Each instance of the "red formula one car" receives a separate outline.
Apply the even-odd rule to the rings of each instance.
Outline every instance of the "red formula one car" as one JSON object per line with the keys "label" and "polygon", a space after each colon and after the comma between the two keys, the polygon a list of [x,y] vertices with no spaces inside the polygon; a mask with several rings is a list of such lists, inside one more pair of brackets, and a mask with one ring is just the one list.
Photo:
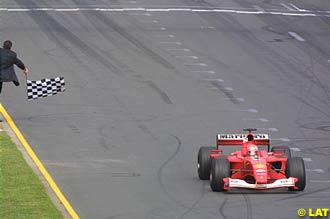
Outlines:
{"label": "red formula one car", "polygon": [[[285,146],[274,146],[270,151],[270,142],[268,134],[255,134],[251,133],[257,129],[244,129],[248,134],[221,134],[217,135],[216,147],[200,147],[198,154],[198,175],[201,180],[210,180],[210,186],[213,191],[226,191],[232,188],[265,189],[278,188],[288,188],[289,191],[300,191],[304,190],[306,183],[306,176],[304,162],[302,158],[298,157],[291,157],[291,153],[289,147]],[[221,146],[233,146],[241,145],[241,150],[236,151],[228,155],[222,153]],[[267,146],[268,150],[259,150],[259,146]]]}

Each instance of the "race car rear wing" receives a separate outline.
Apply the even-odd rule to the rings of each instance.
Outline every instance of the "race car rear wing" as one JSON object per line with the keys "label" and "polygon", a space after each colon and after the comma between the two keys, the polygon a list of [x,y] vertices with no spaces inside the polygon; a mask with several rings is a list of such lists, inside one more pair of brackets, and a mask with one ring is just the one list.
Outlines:
{"label": "race car rear wing", "polygon": [[[245,134],[218,134],[217,137],[217,146],[227,146],[238,145],[242,145],[244,141],[247,141],[247,135]],[[270,146],[270,140],[268,134],[251,134],[254,138],[254,143],[257,145]]]}

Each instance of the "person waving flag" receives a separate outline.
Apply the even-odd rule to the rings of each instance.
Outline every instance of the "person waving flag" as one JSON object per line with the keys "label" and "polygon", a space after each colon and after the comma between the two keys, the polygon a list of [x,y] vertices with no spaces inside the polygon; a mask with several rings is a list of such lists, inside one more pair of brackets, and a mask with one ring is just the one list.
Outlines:
{"label": "person waving flag", "polygon": [[29,72],[28,68],[26,68],[23,62],[18,58],[17,59],[17,54],[13,51],[11,50],[12,44],[13,43],[9,40],[5,40],[3,44],[3,48],[0,48],[0,94],[1,94],[3,82],[12,82],[17,86],[21,85],[20,84],[17,77],[15,72],[14,65],[18,66],[19,68],[23,70],[23,73],[27,76]]}

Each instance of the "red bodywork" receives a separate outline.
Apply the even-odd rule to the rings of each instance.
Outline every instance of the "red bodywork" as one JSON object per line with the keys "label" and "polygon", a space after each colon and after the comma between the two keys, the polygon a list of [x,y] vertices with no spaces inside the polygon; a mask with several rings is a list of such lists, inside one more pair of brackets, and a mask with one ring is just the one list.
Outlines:
{"label": "red bodywork", "polygon": [[[261,147],[258,147],[257,156],[251,156],[247,153],[250,146],[270,146],[270,141],[267,134],[252,134],[251,132],[245,135],[243,134],[234,134],[218,135],[216,140],[217,150],[212,150],[210,154],[211,159],[218,157],[225,157],[230,163],[231,176],[223,179],[224,183],[224,190],[228,190],[230,188],[240,188],[263,189],[290,187],[298,188],[295,185],[298,179],[294,177],[287,178],[285,171],[287,158],[283,151],[268,152],[267,150],[260,150]],[[241,145],[241,150],[232,153],[228,155],[223,154],[223,153],[219,146],[233,146]],[[273,165],[280,166],[280,169],[275,169]]]}

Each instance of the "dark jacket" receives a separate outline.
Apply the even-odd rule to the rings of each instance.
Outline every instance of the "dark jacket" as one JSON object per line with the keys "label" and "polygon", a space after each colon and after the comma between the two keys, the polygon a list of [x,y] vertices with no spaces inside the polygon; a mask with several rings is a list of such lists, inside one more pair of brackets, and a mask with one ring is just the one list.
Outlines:
{"label": "dark jacket", "polygon": [[18,66],[19,68],[23,70],[25,69],[25,65],[24,64],[21,60],[17,58],[17,54],[11,50],[0,48],[0,82],[8,82],[12,81],[15,83],[16,81],[18,85],[18,79],[15,72],[14,67],[14,65]]}

